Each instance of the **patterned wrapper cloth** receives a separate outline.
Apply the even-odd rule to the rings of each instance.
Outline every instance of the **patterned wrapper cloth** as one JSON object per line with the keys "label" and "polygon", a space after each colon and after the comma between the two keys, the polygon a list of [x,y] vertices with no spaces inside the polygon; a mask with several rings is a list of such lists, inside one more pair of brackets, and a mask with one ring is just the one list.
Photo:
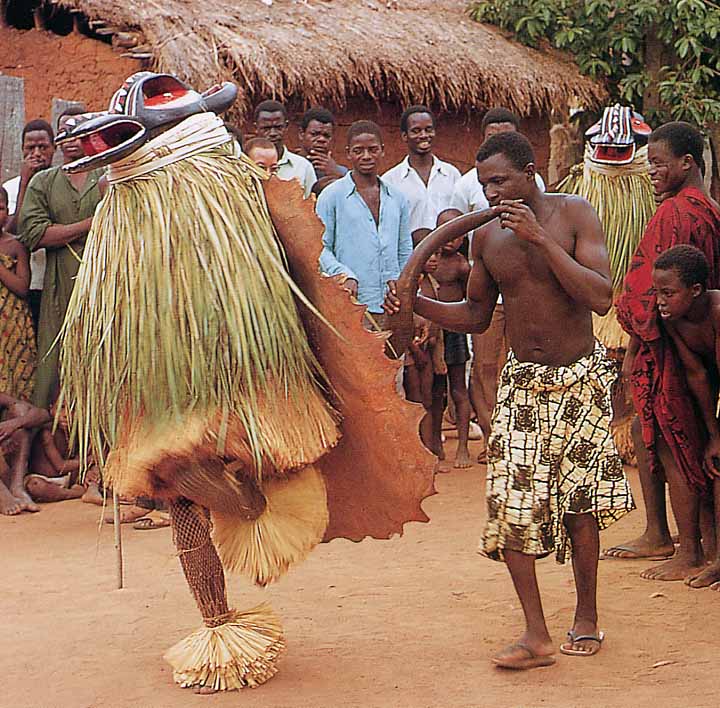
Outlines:
{"label": "patterned wrapper cloth", "polygon": [[502,561],[506,549],[540,557],[555,551],[557,562],[564,563],[571,545],[563,521],[563,515],[593,513],[601,531],[635,508],[628,482],[611,434],[611,389],[616,373],[602,345],[597,341],[593,353],[568,366],[555,367],[518,361],[512,351],[502,372],[488,449],[487,507],[488,520],[479,551],[490,559]]}

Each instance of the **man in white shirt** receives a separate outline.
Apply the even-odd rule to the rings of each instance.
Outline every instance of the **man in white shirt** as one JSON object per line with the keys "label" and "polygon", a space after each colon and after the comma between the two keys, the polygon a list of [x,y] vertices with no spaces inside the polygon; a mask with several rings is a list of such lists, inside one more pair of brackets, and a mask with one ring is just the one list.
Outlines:
{"label": "man in white shirt", "polygon": [[[450,206],[454,188],[460,177],[460,172],[451,164],[439,159],[431,152],[436,131],[434,114],[425,106],[415,105],[405,110],[401,117],[400,124],[401,137],[409,152],[405,159],[382,175],[383,181],[398,188],[406,197],[410,206],[410,230],[414,234],[421,229],[423,234],[436,227],[438,215]],[[414,241],[419,241],[418,237],[414,235]]]}
{"label": "man in white shirt", "polygon": [[[505,316],[502,301],[499,299],[493,314],[490,326],[482,335],[472,334],[473,356],[469,391],[472,404],[486,441],[490,433],[490,420],[496,399],[498,377],[507,357],[508,349],[505,333]],[[450,207],[465,213],[488,208],[489,204],[479,180],[476,166],[461,177],[455,185],[451,200]],[[514,131],[519,131],[520,122],[515,114],[505,108],[491,108],[484,116],[481,125],[484,143],[488,138],[499,133]],[[547,187],[537,171],[534,176],[539,189],[544,192]],[[486,460],[486,454],[484,450],[477,460],[483,464]]]}
{"label": "man in white shirt", "polygon": [[[28,122],[24,127],[21,135],[22,147],[22,161],[20,175],[7,181],[2,185],[8,193],[8,211],[11,216],[5,228],[11,233],[16,233],[19,214],[29,182],[35,174],[50,167],[55,152],[53,128],[43,119],[36,119]],[[28,297],[36,332],[38,324],[40,306],[46,263],[46,249],[40,249],[30,254],[31,279]]]}
{"label": "man in white shirt", "polygon": [[313,165],[305,158],[288,150],[284,143],[288,125],[288,118],[285,106],[277,101],[267,100],[262,102],[255,108],[254,117],[257,136],[270,140],[275,146],[279,156],[277,175],[280,179],[287,180],[297,179],[304,189],[305,197],[309,196],[313,185],[317,179]]}

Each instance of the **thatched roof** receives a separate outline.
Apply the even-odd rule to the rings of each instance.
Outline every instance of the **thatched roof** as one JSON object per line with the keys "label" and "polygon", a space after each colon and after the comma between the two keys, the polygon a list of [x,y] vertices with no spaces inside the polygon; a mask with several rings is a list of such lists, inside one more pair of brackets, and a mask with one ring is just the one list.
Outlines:
{"label": "thatched roof", "polygon": [[153,68],[174,73],[201,89],[221,78],[232,78],[242,86],[244,108],[262,98],[301,98],[306,104],[327,103],[341,108],[352,95],[394,100],[404,104],[422,102],[444,109],[462,111],[502,104],[523,115],[565,107],[573,97],[589,106],[605,98],[603,87],[580,74],[573,62],[557,54],[534,51],[509,40],[496,30],[468,19],[465,0],[75,0],[50,0],[87,17],[93,27],[107,33],[132,32],[139,42],[128,54],[148,58]]}

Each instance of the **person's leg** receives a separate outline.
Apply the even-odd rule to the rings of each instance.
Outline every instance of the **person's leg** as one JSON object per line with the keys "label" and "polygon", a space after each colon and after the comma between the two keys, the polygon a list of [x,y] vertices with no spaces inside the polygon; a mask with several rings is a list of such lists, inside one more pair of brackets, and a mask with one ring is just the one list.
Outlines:
{"label": "person's leg", "polygon": [[645,509],[646,521],[646,528],[643,534],[639,537],[604,550],[603,555],[607,557],[623,559],[651,558],[669,558],[674,554],[675,549],[668,526],[665,491],[665,476],[655,473],[651,470],[646,449],[642,437],[639,419],[636,415],[632,425],[632,434]]}
{"label": "person's leg", "polygon": [[81,498],[85,492],[85,488],[80,485],[73,485],[69,487],[59,485],[54,482],[47,479],[40,475],[30,474],[25,477],[25,488],[35,502],[45,503],[49,503],[73,499]]}
{"label": "person's leg", "polygon": [[34,502],[26,490],[24,484],[24,478],[28,471],[28,466],[33,435],[34,431],[22,429],[14,433],[13,438],[16,447],[16,451],[11,465],[9,489],[11,493],[18,501],[22,510],[32,512],[37,512],[41,510]]}
{"label": "person's leg", "polygon": [[11,493],[7,485],[9,482],[9,469],[5,462],[4,456],[0,452],[0,465],[2,468],[0,471],[0,514],[10,516],[19,514],[22,511],[20,503]]}
{"label": "person's leg", "polygon": [[432,403],[431,408],[432,436],[431,434],[432,445],[431,449],[441,461],[445,459],[444,447],[442,441],[442,433],[443,417],[445,409],[446,393],[446,375],[434,375],[432,387]]}
{"label": "person's leg", "polygon": [[456,423],[458,435],[458,442],[454,466],[456,468],[466,468],[472,465],[468,448],[468,437],[470,417],[470,405],[465,378],[465,364],[448,365],[448,378],[451,397],[455,404],[456,414]]}
{"label": "person's leg", "polygon": [[658,455],[666,474],[670,491],[670,498],[679,533],[679,547],[674,557],[666,562],[647,569],[640,576],[646,579],[672,581],[682,580],[698,571],[704,564],[700,540],[699,513],[700,500],[699,495],[688,483],[677,466],[670,450],[661,434],[658,431],[656,446]]}
{"label": "person's leg", "polygon": [[525,631],[518,641],[509,646],[494,657],[494,663],[510,667],[516,662],[526,661],[529,655],[536,657],[551,657],[555,652],[545,621],[535,569],[535,557],[515,551],[505,549],[504,554],[505,560],[524,613],[526,626]]}
{"label": "person's leg", "polygon": [[[598,636],[597,619],[597,578],[599,551],[599,531],[596,519],[592,514],[566,514],[563,519],[572,543],[572,562],[576,588],[577,602],[573,625],[571,633],[574,637],[589,636]],[[577,640],[571,638],[565,646],[576,652],[596,653],[599,649],[600,642],[591,639]]]}
{"label": "person's leg", "polygon": [[[713,589],[720,591],[720,543],[715,543],[715,556],[711,563],[699,573],[691,574],[686,581],[689,586],[695,588],[702,588],[712,586]],[[716,477],[713,482],[714,511],[715,521],[715,535],[717,536],[720,531],[720,478]]]}

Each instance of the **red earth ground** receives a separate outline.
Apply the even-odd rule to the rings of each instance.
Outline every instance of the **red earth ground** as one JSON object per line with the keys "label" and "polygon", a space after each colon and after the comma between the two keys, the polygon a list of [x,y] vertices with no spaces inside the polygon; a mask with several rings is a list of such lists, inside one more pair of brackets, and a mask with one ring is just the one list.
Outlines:
{"label": "red earth ground", "polygon": [[[241,609],[267,598],[283,619],[289,645],[277,676],[259,689],[201,697],[176,687],[161,655],[169,646],[199,626],[199,617],[173,553],[170,530],[139,531],[124,527],[126,589],[116,590],[112,527],[98,524],[100,509],[75,501],[45,506],[39,514],[0,518],[0,548],[2,554],[0,664],[4,669],[0,705],[7,708],[152,708],[243,706],[249,708],[546,708],[708,708],[720,705],[717,683],[719,592],[689,589],[681,583],[647,582],[638,576],[648,562],[602,561],[600,567],[601,626],[608,636],[601,652],[593,658],[558,657],[556,666],[525,673],[505,672],[492,667],[490,656],[522,632],[522,615],[504,566],[476,556],[475,549],[483,521],[483,466],[438,475],[438,494],[424,502],[431,523],[409,525],[403,538],[357,544],[340,540],[317,548],[309,559],[268,590],[251,589],[241,578],[230,579],[230,596]],[[538,564],[549,627],[558,645],[571,624],[574,600],[571,568],[547,559]],[[628,539],[642,530],[642,511],[636,511],[603,534],[603,546]],[[635,473],[630,472],[634,489],[639,489]]]}

